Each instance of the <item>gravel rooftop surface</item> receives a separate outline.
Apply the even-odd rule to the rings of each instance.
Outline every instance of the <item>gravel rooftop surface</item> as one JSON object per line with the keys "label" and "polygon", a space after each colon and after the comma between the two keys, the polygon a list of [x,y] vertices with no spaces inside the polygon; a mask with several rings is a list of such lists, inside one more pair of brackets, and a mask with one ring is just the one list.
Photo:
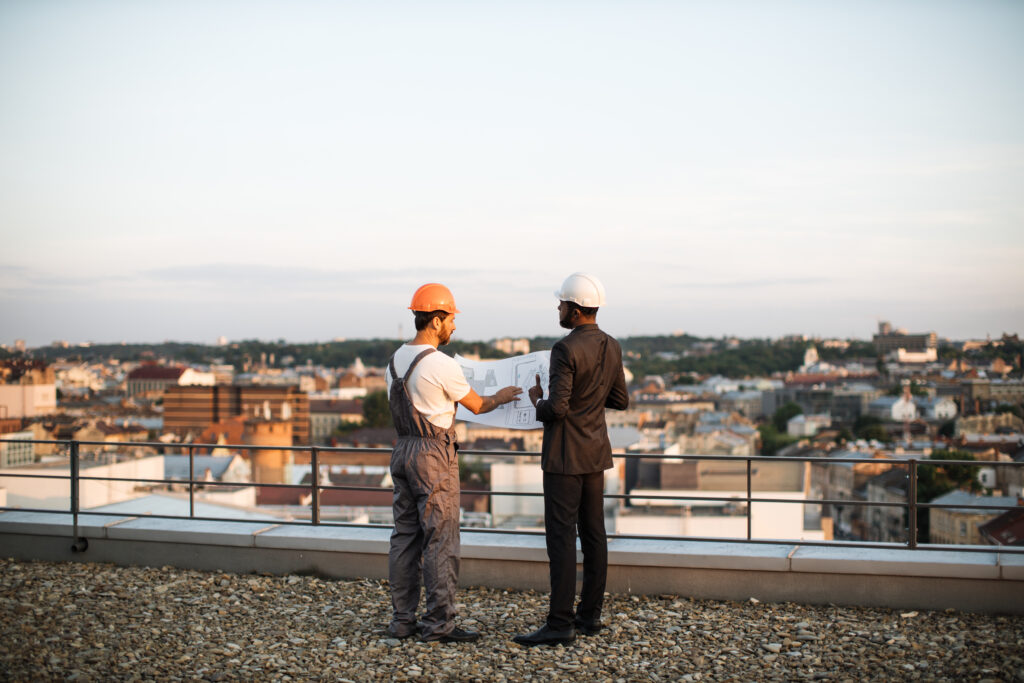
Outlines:
{"label": "gravel rooftop surface", "polygon": [[408,680],[757,681],[828,680],[1024,681],[1024,618],[957,613],[699,600],[670,596],[609,595],[605,603],[605,632],[563,646],[523,649],[509,639],[540,626],[546,613],[546,594],[478,588],[459,589],[459,625],[483,632],[482,640],[469,644],[429,644],[391,639],[384,632],[390,608],[386,582],[371,580],[342,581],[303,576],[239,575],[164,568],[121,567],[101,564],[28,562],[0,559],[0,680],[90,680]]}

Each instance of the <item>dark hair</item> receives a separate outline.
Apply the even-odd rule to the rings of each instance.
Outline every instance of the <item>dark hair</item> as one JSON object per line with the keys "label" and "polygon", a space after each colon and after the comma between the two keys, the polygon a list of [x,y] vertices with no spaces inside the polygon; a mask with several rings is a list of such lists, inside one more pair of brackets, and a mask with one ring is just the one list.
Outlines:
{"label": "dark hair", "polygon": [[442,322],[450,315],[446,311],[440,310],[428,311],[430,312],[420,311],[414,311],[414,315],[415,327],[417,331],[421,331],[425,329],[435,317],[439,318]]}
{"label": "dark hair", "polygon": [[568,308],[569,313],[571,314],[573,310],[579,311],[580,315],[584,317],[591,317],[596,316],[599,307],[584,307],[572,301],[564,301]]}

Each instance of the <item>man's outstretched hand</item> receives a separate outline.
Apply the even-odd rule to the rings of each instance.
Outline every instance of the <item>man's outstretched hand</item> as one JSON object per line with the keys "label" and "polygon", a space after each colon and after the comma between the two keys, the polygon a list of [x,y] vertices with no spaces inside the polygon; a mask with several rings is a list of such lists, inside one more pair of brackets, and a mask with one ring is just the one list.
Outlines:
{"label": "man's outstretched hand", "polygon": [[517,400],[522,391],[521,387],[515,386],[508,386],[501,389],[494,395],[495,399],[499,405],[507,404],[513,401]]}
{"label": "man's outstretched hand", "polygon": [[536,384],[530,387],[528,393],[531,402],[535,407],[539,400],[543,397],[543,390],[541,383],[540,375],[536,374]]}

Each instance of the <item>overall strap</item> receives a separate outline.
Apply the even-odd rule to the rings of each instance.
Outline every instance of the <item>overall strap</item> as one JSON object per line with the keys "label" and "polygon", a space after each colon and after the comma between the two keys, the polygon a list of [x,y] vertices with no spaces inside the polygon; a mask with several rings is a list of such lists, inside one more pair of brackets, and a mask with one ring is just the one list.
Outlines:
{"label": "overall strap", "polygon": [[406,372],[403,378],[403,384],[407,384],[408,378],[410,378],[413,371],[420,361],[428,355],[437,351],[437,348],[428,348],[418,354],[413,360]]}

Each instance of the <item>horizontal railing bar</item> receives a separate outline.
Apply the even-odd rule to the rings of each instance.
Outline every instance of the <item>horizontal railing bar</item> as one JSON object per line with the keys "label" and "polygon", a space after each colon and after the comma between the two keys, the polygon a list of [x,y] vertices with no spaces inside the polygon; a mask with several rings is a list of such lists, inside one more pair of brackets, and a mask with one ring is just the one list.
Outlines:
{"label": "horizontal railing bar", "polygon": [[[673,460],[777,462],[808,462],[816,464],[889,464],[895,466],[909,466],[909,460],[902,458],[835,458],[824,456],[777,456],[706,454],[702,455],[684,454],[673,455],[646,453],[613,453],[613,458],[628,459]],[[314,446],[264,446],[258,445],[202,443],[193,442],[183,443],[170,443],[146,441],[109,442],[105,441],[77,441],[82,445],[102,446],[108,448],[142,446],[164,449],[230,449],[247,450],[310,451]],[[924,458],[917,461],[918,465],[942,466],[947,465],[995,466],[1024,466],[1024,462],[1007,461],[935,460]],[[392,448],[382,447],[315,446],[320,452],[325,453],[367,453],[390,454]],[[460,449],[460,454],[496,457],[539,457],[542,453],[534,451],[510,451],[468,450]],[[15,443],[53,444],[70,445],[70,440],[5,439],[0,440]]]}
{"label": "horizontal railing bar", "polygon": [[286,488],[293,488],[308,489],[313,487],[309,484],[287,484],[265,483],[228,482],[197,480],[185,480],[181,479],[173,480],[145,479],[138,479],[107,477],[98,477],[80,476],[79,480],[137,483],[146,483],[176,485],[186,485],[193,484],[197,486],[216,487],[226,486],[247,487]]}
{"label": "horizontal railing bar", "polygon": [[[783,503],[821,505],[827,504],[836,505],[855,505],[869,507],[907,507],[907,502],[858,501],[845,499],[833,500],[758,498],[751,497],[748,501],[762,503]],[[651,495],[632,493],[628,494],[606,494],[604,498],[671,500],[687,500],[717,502],[739,502],[746,503],[748,500],[745,495],[738,495],[731,497],[708,497]]]}
{"label": "horizontal railing bar", "polygon": [[13,478],[22,478],[45,479],[56,479],[71,480],[71,475],[52,475],[30,474],[22,474],[16,473],[0,472],[0,478],[12,477]]}
{"label": "horizontal railing bar", "polygon": [[[66,509],[31,508],[19,507],[0,507],[0,511],[5,512],[23,512],[38,513],[71,515],[70,511]],[[4,521],[2,517],[0,517],[0,521]]]}

